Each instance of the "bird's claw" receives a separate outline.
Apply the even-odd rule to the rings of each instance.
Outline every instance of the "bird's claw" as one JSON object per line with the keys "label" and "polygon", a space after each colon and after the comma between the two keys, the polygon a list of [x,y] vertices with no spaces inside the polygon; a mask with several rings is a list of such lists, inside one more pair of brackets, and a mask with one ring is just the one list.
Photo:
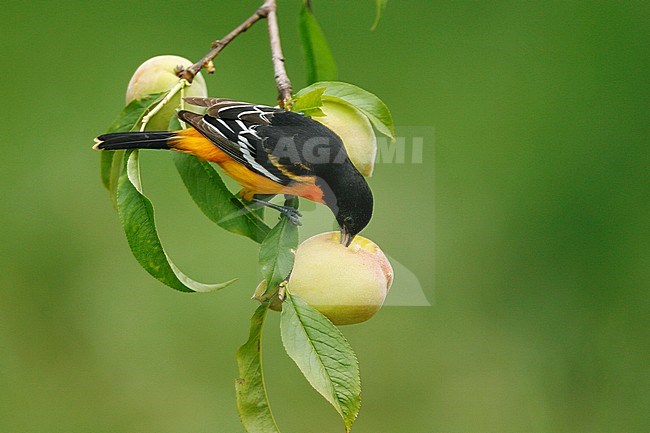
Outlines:
{"label": "bird's claw", "polygon": [[273,197],[269,195],[267,199],[261,199],[254,196],[251,201],[260,204],[258,205],[269,207],[278,211],[288,219],[293,225],[297,226],[301,226],[300,218],[302,215],[297,209],[289,205],[285,204],[284,206],[269,202],[268,199]]}
{"label": "bird's claw", "polygon": [[282,206],[280,211],[282,215],[284,215],[293,225],[297,226],[301,226],[302,224],[299,218],[303,215],[296,209],[291,207],[283,206]]}

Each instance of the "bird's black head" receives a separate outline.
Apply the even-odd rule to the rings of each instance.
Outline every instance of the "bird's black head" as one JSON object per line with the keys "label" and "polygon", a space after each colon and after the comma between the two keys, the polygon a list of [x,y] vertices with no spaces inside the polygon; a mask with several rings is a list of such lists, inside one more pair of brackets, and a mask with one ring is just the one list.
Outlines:
{"label": "bird's black head", "polygon": [[368,225],[372,216],[373,208],[373,197],[369,187],[362,177],[363,182],[363,186],[360,185],[355,191],[354,197],[347,197],[339,201],[338,213],[336,218],[341,230],[341,243],[348,247],[356,235]]}
{"label": "bird's black head", "polygon": [[333,173],[329,173],[317,181],[324,193],[325,204],[331,209],[335,216],[341,231],[341,243],[347,247],[358,233],[368,225],[373,213],[373,195],[365,179],[350,162],[346,161],[342,164],[336,164]]}
{"label": "bird's black head", "polygon": [[[298,162],[287,156],[278,160],[291,166],[296,172],[306,176],[315,176],[316,184],[323,193],[322,200],[332,210],[340,227],[342,244],[349,246],[353,239],[371,220],[373,209],[373,198],[372,193],[366,181],[350,160],[342,140],[335,132],[311,118],[290,112],[283,112],[273,116],[272,129],[264,130],[269,136],[280,134],[283,136],[274,138],[270,141],[280,143],[281,137],[291,137]],[[274,155],[278,157],[277,150]]]}

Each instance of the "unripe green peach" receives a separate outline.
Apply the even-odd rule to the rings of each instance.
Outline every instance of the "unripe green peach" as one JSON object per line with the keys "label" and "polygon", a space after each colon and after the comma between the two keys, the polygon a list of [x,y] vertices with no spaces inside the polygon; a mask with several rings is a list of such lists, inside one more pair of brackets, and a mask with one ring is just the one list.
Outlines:
{"label": "unripe green peach", "polygon": [[289,292],[300,297],[327,317],[336,325],[354,324],[366,321],[381,308],[393,280],[393,270],[387,258],[377,244],[366,238],[357,235],[348,248],[341,244],[339,231],[319,234],[304,241],[297,249],[294,267],[287,286]]}
{"label": "unripe green peach", "polygon": [[[146,95],[160,93],[169,90],[179,82],[179,78],[176,73],[178,67],[186,68],[192,65],[191,61],[182,57],[173,55],[163,55],[154,57],[146,61],[137,68],[129,83],[126,94],[126,103],[139,99]],[[170,121],[175,114],[176,109],[180,107],[180,91],[157,114],[152,117],[147,126],[146,130],[167,130]],[[190,97],[207,97],[207,89],[205,81],[200,72],[194,79],[191,85],[184,90],[185,96]]]}
{"label": "unripe green peach", "polygon": [[312,117],[316,120],[326,126],[337,134],[343,142],[349,157],[352,162],[362,175],[367,176],[371,176],[373,171],[377,150],[377,143],[375,134],[371,124],[367,117],[360,111],[351,105],[323,96],[323,104],[320,108],[327,115]]}

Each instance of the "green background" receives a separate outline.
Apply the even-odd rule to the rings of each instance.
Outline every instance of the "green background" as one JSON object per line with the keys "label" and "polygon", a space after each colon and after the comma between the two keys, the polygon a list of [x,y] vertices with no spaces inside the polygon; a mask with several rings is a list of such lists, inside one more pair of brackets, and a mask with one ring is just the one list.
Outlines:
{"label": "green background", "polygon": [[[387,307],[366,324],[342,328],[360,358],[364,402],[354,432],[385,433],[472,432],[644,432],[650,429],[650,388],[649,113],[648,2],[587,1],[391,1],[376,32],[369,32],[375,14],[373,2],[314,1],[315,12],[329,39],[342,79],[377,93],[390,106],[399,132],[414,126],[436,131],[424,137],[423,164],[379,164],[371,181],[377,202],[374,219],[364,234],[379,243],[392,259],[416,275],[432,307]],[[143,271],[131,256],[116,215],[99,180],[99,155],[90,150],[93,137],[104,130],[122,108],[126,84],[137,66],[152,55],[172,53],[195,59],[257,7],[256,1],[202,1],[2,2],[2,88],[0,255],[0,432],[243,432],[235,409],[236,348],[246,340],[249,318],[257,304],[249,298],[259,280],[256,244],[212,225],[189,199],[168,154],[153,151],[142,155],[144,189],[155,203],[162,240],[181,269],[203,281],[241,280],[218,294],[182,294],[165,287]],[[311,389],[280,346],[277,313],[266,326],[265,364],[271,403],[284,432],[321,433],[343,430],[335,411]],[[265,27],[262,23],[233,42],[216,61],[217,74],[207,77],[210,94],[271,104],[276,96]],[[288,69],[296,90],[304,86],[304,66],[297,33],[298,0],[280,0],[278,10]],[[305,213],[302,237],[332,228],[330,214],[312,204]],[[406,289],[398,273],[393,292]]]}

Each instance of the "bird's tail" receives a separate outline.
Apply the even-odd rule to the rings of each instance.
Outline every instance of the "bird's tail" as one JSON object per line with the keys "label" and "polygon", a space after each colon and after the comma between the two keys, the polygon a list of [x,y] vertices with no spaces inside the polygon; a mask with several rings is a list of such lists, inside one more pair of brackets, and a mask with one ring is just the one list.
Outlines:
{"label": "bird's tail", "polygon": [[96,144],[92,148],[99,150],[113,150],[136,149],[170,149],[174,146],[170,145],[170,140],[177,137],[177,134],[173,132],[163,131],[158,132],[155,131],[151,132],[124,132],[103,134],[94,139]]}

